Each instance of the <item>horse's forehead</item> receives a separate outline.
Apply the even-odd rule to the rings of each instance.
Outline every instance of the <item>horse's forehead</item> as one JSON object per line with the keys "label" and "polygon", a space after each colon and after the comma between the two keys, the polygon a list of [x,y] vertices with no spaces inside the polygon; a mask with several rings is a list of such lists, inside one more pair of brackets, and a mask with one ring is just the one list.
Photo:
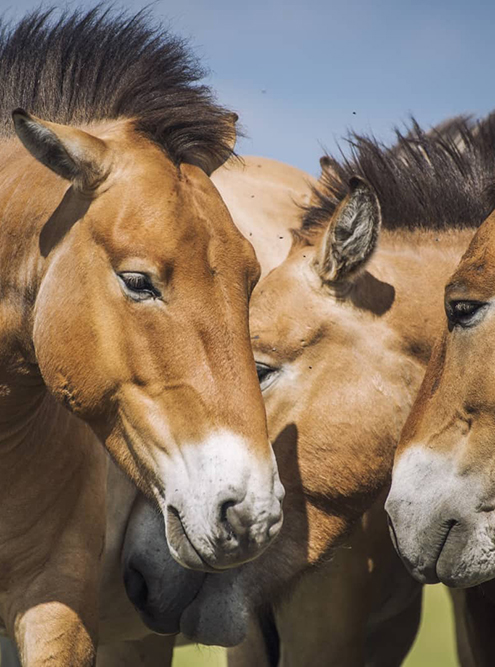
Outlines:
{"label": "horse's forehead", "polygon": [[228,244],[231,258],[239,254],[246,260],[250,254],[215,187],[201,170],[191,165],[182,165],[178,168],[167,160],[154,159],[152,154],[151,159],[141,156],[141,163],[132,167],[128,172],[117,176],[108,191],[96,205],[92,217],[97,237],[112,254],[126,256],[130,249],[139,256],[144,255],[158,260],[185,257],[192,253],[198,256],[201,250],[208,253],[208,259],[215,264],[229,258],[221,250]]}
{"label": "horse's forehead", "polygon": [[112,186],[113,193],[112,202],[115,207],[125,210],[129,208],[134,216],[161,219],[174,219],[179,224],[187,221],[188,226],[205,222],[211,225],[216,223],[219,228],[224,226],[232,229],[231,219],[224,203],[211,181],[201,169],[185,163],[177,167],[167,157],[152,147],[147,150],[139,150],[131,154],[132,162],[127,164],[125,169],[118,171]]}
{"label": "horse's forehead", "polygon": [[282,360],[294,358],[302,354],[304,350],[311,349],[313,355],[317,343],[323,363],[331,365],[334,355],[341,357],[343,346],[348,346],[350,350],[356,342],[356,330],[359,325],[355,311],[352,305],[342,303],[322,285],[316,274],[310,267],[292,266],[279,266],[259,284],[254,293],[250,310],[250,325],[253,338],[253,346],[256,351]]}
{"label": "horse's forehead", "polygon": [[250,310],[250,319],[253,329],[258,329],[263,332],[278,331],[279,335],[283,332],[297,335],[297,331],[302,327],[307,328],[311,326],[311,322],[318,311],[310,306],[314,296],[308,288],[305,272],[285,261],[283,264],[276,268],[260,282],[253,293]]}

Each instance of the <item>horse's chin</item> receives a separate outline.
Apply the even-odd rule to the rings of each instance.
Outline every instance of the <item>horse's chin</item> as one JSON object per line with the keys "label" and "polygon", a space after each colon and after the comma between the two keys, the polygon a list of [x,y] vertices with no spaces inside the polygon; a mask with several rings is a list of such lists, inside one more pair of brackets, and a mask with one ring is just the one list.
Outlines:
{"label": "horse's chin", "polygon": [[247,634],[250,611],[249,603],[236,583],[235,571],[231,571],[220,574],[208,574],[198,594],[182,614],[180,622],[180,632],[192,641],[207,645],[215,645],[227,647],[237,646],[244,640]]}

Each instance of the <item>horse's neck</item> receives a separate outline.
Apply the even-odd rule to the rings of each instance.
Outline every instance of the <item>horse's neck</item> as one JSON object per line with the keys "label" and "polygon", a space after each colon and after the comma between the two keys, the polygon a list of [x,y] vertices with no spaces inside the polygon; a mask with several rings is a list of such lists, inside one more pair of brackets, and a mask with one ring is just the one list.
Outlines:
{"label": "horse's neck", "polygon": [[[57,208],[67,188],[67,183],[32,158],[20,144],[11,140],[0,144],[0,154],[2,161],[0,172],[0,334],[4,338],[7,332],[17,331],[24,328],[34,305],[39,282],[45,266],[46,261],[40,250],[40,234],[47,221]],[[0,355],[0,365],[4,365]]]}
{"label": "horse's neck", "polygon": [[394,305],[386,316],[391,326],[399,332],[405,351],[422,363],[427,363],[431,352],[431,347],[440,333],[445,320],[444,307],[444,288],[474,234],[474,230],[450,230],[445,232],[430,232],[422,231],[401,233],[384,233],[381,248],[373,262],[372,269],[373,275],[393,286],[395,291]]}
{"label": "horse's neck", "polygon": [[96,438],[85,423],[81,421],[55,400],[42,384],[38,387],[22,388],[12,382],[10,386],[0,385],[0,389],[3,393],[0,397],[0,455],[2,459],[2,470],[9,469],[9,461],[14,465],[20,460],[29,461],[30,467],[36,467],[35,461],[49,458],[53,464],[53,457],[58,457],[68,445],[76,451],[78,447],[77,443],[82,440],[86,443]]}
{"label": "horse's neck", "polygon": [[[35,300],[44,265],[39,246],[40,231],[50,213],[56,207],[66,188],[65,183],[35,161],[16,140],[7,140],[0,144],[2,163],[0,173],[0,449],[16,447],[22,442],[29,430],[33,431],[38,420],[46,422],[48,412],[55,414],[55,408],[46,401],[46,390],[37,366],[32,339],[32,326]],[[41,194],[48,189],[49,195]],[[38,428],[38,440],[41,432]]]}
{"label": "horse's neck", "polygon": [[[82,484],[79,471],[86,465],[86,460],[92,456],[95,449],[91,443],[96,439],[88,427],[57,403],[49,393],[45,391],[34,397],[32,401],[19,407],[16,414],[14,405],[12,418],[8,418],[7,410],[0,399],[0,453],[2,464],[0,471],[0,503],[8,499],[11,512],[8,516],[3,516],[0,525],[0,542],[17,534],[21,519],[28,523],[43,519],[43,513],[52,511],[50,504],[64,492],[62,488]],[[4,554],[4,549],[0,554],[0,561]],[[29,508],[28,516],[24,511]],[[40,485],[43,481],[43,492]]]}
{"label": "horse's neck", "polygon": [[[52,397],[45,386],[37,365],[32,338],[32,328],[35,302],[45,263],[40,250],[40,232],[63,197],[67,185],[31,158],[23,148],[6,143],[0,145],[2,164],[0,168],[0,455],[2,462],[0,469],[0,504],[8,502],[9,511],[3,514],[0,523],[0,569],[4,574],[3,581],[21,581],[24,576],[40,569],[47,558],[51,544],[58,540],[71,520],[72,513],[87,484],[92,484],[99,467],[106,465],[101,447],[92,446],[96,438],[87,425],[75,417]],[[0,609],[3,609],[3,592],[0,587]],[[19,560],[18,554],[28,554]],[[95,487],[95,498],[100,492]]]}

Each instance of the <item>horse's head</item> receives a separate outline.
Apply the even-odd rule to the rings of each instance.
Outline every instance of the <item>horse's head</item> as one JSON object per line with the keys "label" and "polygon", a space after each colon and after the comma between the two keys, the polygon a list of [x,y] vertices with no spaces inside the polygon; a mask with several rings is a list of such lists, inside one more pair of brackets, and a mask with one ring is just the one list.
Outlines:
{"label": "horse's head", "polygon": [[380,224],[380,211],[377,198],[370,186],[358,178],[351,180],[349,193],[329,220],[310,238],[297,233],[289,258],[261,282],[253,294],[250,315],[253,347],[267,412],[269,432],[277,457],[280,473],[287,491],[286,510],[306,534],[304,557],[313,563],[348,530],[354,520],[368,508],[388,478],[394,445],[408,402],[407,382],[414,371],[412,364],[400,357],[400,347],[388,317],[395,300],[395,289],[370,262],[377,241]]}
{"label": "horse's head", "polygon": [[386,505],[391,521],[391,530],[399,553],[412,574],[420,581],[430,583],[440,581],[455,587],[473,586],[495,577],[495,407],[495,372],[492,333],[495,329],[495,215],[492,214],[479,229],[445,289],[445,319],[444,330],[435,347],[421,388],[403,431],[396,456],[392,486]]}
{"label": "horse's head", "polygon": [[251,559],[263,551],[281,528],[283,491],[267,436],[265,415],[250,346],[248,320],[248,299],[260,273],[252,247],[238,232],[208,175],[220,163],[214,155],[192,153],[178,166],[158,146],[137,131],[132,121],[117,121],[99,125],[96,133],[42,121],[20,110],[14,114],[17,133],[30,153],[55,173],[72,182],[61,201],[49,172],[29,162],[32,186],[59,204],[41,229],[40,252],[45,261],[34,308],[33,337],[36,356],[44,381],[52,393],[78,416],[88,422],[121,467],[159,507],[163,515],[171,554],[180,562],[193,569],[225,569]]}

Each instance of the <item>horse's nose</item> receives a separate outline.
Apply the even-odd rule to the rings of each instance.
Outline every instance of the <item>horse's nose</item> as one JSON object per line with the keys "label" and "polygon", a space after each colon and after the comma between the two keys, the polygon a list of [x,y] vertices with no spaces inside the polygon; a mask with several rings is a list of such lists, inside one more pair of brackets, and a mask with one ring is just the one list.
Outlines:
{"label": "horse's nose", "polygon": [[285,492],[280,481],[274,455],[259,459],[255,458],[243,439],[229,435],[229,440],[222,439],[219,443],[208,443],[195,449],[196,458],[191,459],[191,448],[186,448],[183,461],[174,468],[177,479],[169,481],[162,509],[166,520],[166,533],[170,552],[175,559],[186,568],[205,571],[213,571],[233,568],[255,558],[263,552],[280,531],[283,519],[282,504]]}
{"label": "horse's nose", "polygon": [[284,491],[281,486],[282,492],[269,504],[265,505],[261,511],[252,500],[246,498],[239,500],[231,497],[218,503],[208,542],[208,550],[202,554],[194,547],[179,511],[172,506],[168,505],[167,518],[167,535],[179,544],[179,548],[174,555],[179,562],[187,562],[188,567],[205,571],[216,571],[235,567],[254,558],[261,553],[278,534],[283,524],[282,500]]}
{"label": "horse's nose", "polygon": [[275,499],[271,506],[256,516],[253,516],[252,503],[244,501],[239,502],[232,499],[221,502],[219,509],[219,527],[217,540],[219,547],[225,555],[222,567],[230,567],[230,559],[234,557],[237,562],[250,560],[262,550],[276,537],[280,530],[283,522],[282,504],[281,500]]}

